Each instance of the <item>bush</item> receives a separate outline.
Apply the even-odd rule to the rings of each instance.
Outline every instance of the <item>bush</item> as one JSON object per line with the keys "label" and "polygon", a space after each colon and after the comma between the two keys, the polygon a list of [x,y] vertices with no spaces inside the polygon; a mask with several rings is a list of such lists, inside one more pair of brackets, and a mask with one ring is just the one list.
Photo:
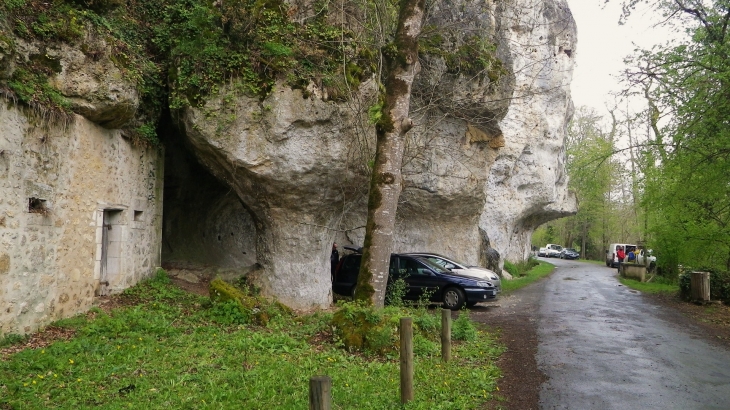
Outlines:
{"label": "bush", "polygon": [[390,306],[380,309],[368,305],[364,302],[359,300],[351,302],[341,302],[338,310],[332,317],[331,325],[337,342],[342,344],[345,349],[352,352],[358,351],[380,356],[386,356],[399,350],[399,325],[401,317],[411,317],[413,321],[414,343],[416,354],[430,354],[439,351],[437,342],[440,335],[440,316],[423,309],[406,308]]}
{"label": "bush", "polygon": [[528,271],[529,271],[540,263],[537,259],[531,256],[527,260],[515,263],[505,260],[504,265],[504,269],[514,277],[521,277],[526,275]]}
{"label": "bush", "polygon": [[[730,304],[730,272],[724,272],[706,268],[697,270],[695,271],[710,272],[710,298],[713,300],[719,300]],[[681,272],[678,278],[680,291],[680,295],[684,300],[689,300],[691,296],[691,271],[688,269]]]}
{"label": "bush", "polygon": [[472,341],[476,340],[477,336],[477,331],[476,327],[470,318],[468,312],[464,311],[461,311],[457,319],[453,322],[452,327],[452,339],[455,340]]}
{"label": "bush", "polygon": [[[253,323],[266,326],[272,318],[280,316],[291,316],[292,310],[276,301],[270,301],[259,295],[257,289],[246,286],[238,287],[217,278],[210,283],[210,298],[213,308],[210,313],[213,319],[225,324],[236,324]],[[236,305],[239,312],[234,312]]]}
{"label": "bush", "polygon": [[511,275],[515,277],[520,276],[521,276],[519,271],[516,265],[509,261],[505,260],[503,269],[509,273]]}

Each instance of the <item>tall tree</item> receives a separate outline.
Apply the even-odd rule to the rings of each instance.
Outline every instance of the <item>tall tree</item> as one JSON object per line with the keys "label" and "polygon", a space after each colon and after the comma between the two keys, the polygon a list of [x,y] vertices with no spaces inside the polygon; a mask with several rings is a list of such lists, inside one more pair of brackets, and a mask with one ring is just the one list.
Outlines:
{"label": "tall tree", "polygon": [[[655,134],[654,145],[646,147],[645,156],[657,169],[647,171],[645,204],[651,215],[659,264],[665,263],[664,268],[674,271],[678,263],[694,265],[710,265],[730,269],[730,184],[727,177],[730,167],[730,45],[728,39],[728,28],[730,21],[730,0],[656,0],[653,5],[666,16],[668,21],[683,26],[690,37],[686,40],[640,53],[628,62],[634,67],[625,73],[628,80],[644,93],[650,105],[651,124]],[[625,3],[625,10],[629,12],[638,0]]]}
{"label": "tall tree", "polygon": [[398,23],[393,41],[382,50],[385,66],[384,92],[381,99],[379,119],[376,125],[377,138],[375,160],[371,180],[368,201],[368,215],[362,261],[355,295],[356,299],[367,300],[376,307],[383,307],[389,272],[390,257],[393,247],[393,235],[398,199],[402,189],[401,167],[405,145],[405,135],[412,126],[412,121],[409,116],[412,83],[420,68],[418,60],[418,40],[424,16],[424,0],[401,0]]}

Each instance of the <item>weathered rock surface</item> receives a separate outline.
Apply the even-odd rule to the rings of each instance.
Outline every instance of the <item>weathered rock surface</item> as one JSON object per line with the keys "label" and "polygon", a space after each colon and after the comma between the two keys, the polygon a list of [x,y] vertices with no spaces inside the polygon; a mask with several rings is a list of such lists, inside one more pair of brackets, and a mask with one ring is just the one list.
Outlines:
{"label": "weathered rock surface", "polygon": [[10,77],[16,68],[15,60],[30,61],[46,67],[54,73],[49,79],[49,83],[61,93],[70,103],[70,110],[107,129],[119,129],[133,119],[139,105],[139,93],[136,84],[116,65],[111,46],[102,38],[90,31],[85,41],[83,50],[65,43],[30,43],[21,39],[15,39],[12,43],[7,39],[0,39],[0,77]]}
{"label": "weathered rock surface", "polygon": [[[575,49],[575,24],[564,0],[518,0],[509,3],[497,2],[474,3],[454,1],[434,13],[429,23],[444,27],[457,26],[497,40],[496,52],[506,71],[497,79],[485,72],[467,77],[464,73],[450,73],[438,58],[428,58],[415,90],[413,117],[417,125],[410,133],[404,168],[405,189],[399,206],[396,251],[432,250],[469,262],[495,265],[495,254],[514,261],[527,257],[532,231],[543,222],[575,212],[576,200],[567,190],[563,142],[572,107],[569,90]],[[374,131],[367,126],[365,111],[373,99],[373,83],[365,83],[350,103],[336,103],[306,97],[299,91],[280,86],[262,102],[224,90],[201,108],[189,108],[179,118],[183,131],[200,162],[235,191],[255,224],[255,255],[262,268],[256,279],[264,290],[290,306],[303,309],[326,306],[331,302],[328,255],[333,241],[361,244],[364,234],[367,163],[372,153]]]}
{"label": "weathered rock surface", "polygon": [[[105,39],[88,37],[83,51],[64,44],[31,44],[18,40],[0,39],[0,79],[11,76],[17,61],[32,61],[53,70],[49,82],[71,101],[73,112],[82,115],[68,128],[47,133],[16,108],[0,109],[0,187],[6,194],[0,196],[0,275],[2,300],[14,301],[8,314],[0,315],[2,331],[23,331],[89,306],[94,290],[99,289],[103,215],[108,212],[121,236],[118,258],[129,262],[130,270],[109,283],[117,291],[150,274],[160,257],[184,267],[186,263],[224,268],[225,273],[249,273],[264,292],[299,310],[328,306],[332,300],[329,257],[332,242],[363,244],[369,163],[373,156],[374,133],[366,111],[377,100],[374,80],[364,81],[346,102],[327,101],[326,92],[311,85],[306,94],[279,84],[264,101],[237,94],[235,84],[223,87],[201,107],[184,109],[175,119],[186,145],[212,177],[184,163],[192,160],[174,149],[166,162],[165,223],[162,233],[160,194],[162,173],[159,150],[131,145],[116,129],[128,125],[139,105],[139,91],[118,66]],[[504,259],[519,260],[527,256],[532,231],[543,222],[575,212],[575,199],[568,191],[564,163],[564,136],[572,111],[569,89],[575,50],[575,25],[565,0],[464,1],[450,0],[433,9],[426,25],[443,34],[445,48],[457,49],[465,43],[495,47],[493,56],[478,73],[457,67],[437,54],[423,55],[423,69],[415,85],[411,112],[416,126],[410,131],[403,171],[405,185],[397,216],[395,251],[434,251],[500,271]],[[55,207],[49,219],[43,214],[26,214],[29,198],[45,199]],[[32,294],[30,277],[38,277],[46,291],[37,297]],[[311,2],[301,0],[300,13],[306,13]],[[168,136],[167,145],[179,143],[179,136]]]}

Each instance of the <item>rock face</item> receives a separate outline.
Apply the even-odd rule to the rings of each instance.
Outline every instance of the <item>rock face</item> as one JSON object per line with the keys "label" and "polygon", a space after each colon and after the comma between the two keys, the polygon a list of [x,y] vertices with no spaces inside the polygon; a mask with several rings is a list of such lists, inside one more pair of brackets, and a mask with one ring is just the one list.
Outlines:
{"label": "rock face", "polygon": [[[177,267],[204,265],[207,272],[248,274],[265,293],[298,310],[325,307],[332,303],[329,255],[332,243],[363,245],[369,165],[373,157],[375,132],[368,119],[368,109],[378,101],[375,80],[364,80],[345,101],[328,101],[327,92],[312,85],[304,91],[279,85],[263,100],[240,95],[234,82],[224,85],[202,105],[175,113],[176,128],[162,120],[158,129],[173,129],[162,139],[169,148],[164,162],[162,149],[133,145],[119,129],[139,120],[140,89],[118,65],[106,38],[88,34],[82,51],[69,44],[0,38],[0,79],[10,78],[20,63],[41,65],[49,73],[48,82],[65,98],[75,114],[67,123],[49,124],[11,103],[0,106],[0,316],[0,333],[26,333],[54,320],[87,310],[95,294],[117,292],[150,275],[161,260]],[[404,185],[397,216],[395,251],[434,251],[500,271],[505,259],[518,261],[527,255],[533,230],[541,223],[576,211],[575,199],[567,190],[563,141],[572,110],[569,90],[575,50],[575,24],[564,0],[467,1],[447,0],[430,10],[427,26],[440,35],[432,40],[459,58],[450,59],[432,49],[423,49],[423,68],[414,85],[412,116],[415,126],[409,133],[403,169]],[[314,2],[301,0],[297,10],[306,14]],[[165,184],[165,222],[162,218],[163,173]]]}
{"label": "rock face", "polygon": [[[417,125],[410,133],[404,168],[405,187],[398,212],[396,251],[432,250],[469,262],[495,265],[495,251],[503,259],[520,260],[527,256],[533,230],[543,222],[576,212],[576,200],[567,190],[563,140],[573,110],[569,91],[577,30],[564,0],[517,0],[508,3],[487,1],[479,4],[454,1],[433,12],[430,23],[443,28],[458,26],[461,33],[475,32],[497,40],[496,55],[503,65],[471,76],[451,70],[438,57],[427,57],[414,94],[413,117]],[[374,85],[368,81],[348,103],[329,102],[280,85],[264,102],[238,95],[232,89],[224,89],[200,108],[189,108],[178,118],[182,131],[201,164],[238,195],[255,228],[253,251],[261,268],[254,278],[263,290],[291,307],[303,309],[322,307],[332,302],[328,256],[333,240],[361,245],[364,234],[368,161],[372,156],[374,130],[367,125],[366,108],[374,102]]]}

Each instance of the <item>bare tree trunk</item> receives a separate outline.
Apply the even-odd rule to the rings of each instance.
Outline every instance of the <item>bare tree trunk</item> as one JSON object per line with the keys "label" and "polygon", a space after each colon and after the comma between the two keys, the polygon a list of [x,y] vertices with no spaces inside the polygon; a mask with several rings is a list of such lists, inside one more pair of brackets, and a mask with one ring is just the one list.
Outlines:
{"label": "bare tree trunk", "polygon": [[356,291],[355,299],[368,300],[373,306],[383,307],[389,271],[397,204],[402,188],[401,168],[405,143],[405,134],[412,126],[412,121],[408,116],[410,107],[411,89],[414,78],[419,71],[417,38],[420,34],[424,15],[424,0],[403,0],[400,4],[399,19],[394,41],[382,50],[386,65],[385,94],[383,98],[382,116],[376,125],[377,135],[375,162],[371,179],[368,203],[368,215],[362,260]]}
{"label": "bare tree trunk", "polygon": [[587,231],[587,226],[588,228],[587,222],[584,222],[582,227],[581,240],[581,259],[587,259],[586,251]]}

